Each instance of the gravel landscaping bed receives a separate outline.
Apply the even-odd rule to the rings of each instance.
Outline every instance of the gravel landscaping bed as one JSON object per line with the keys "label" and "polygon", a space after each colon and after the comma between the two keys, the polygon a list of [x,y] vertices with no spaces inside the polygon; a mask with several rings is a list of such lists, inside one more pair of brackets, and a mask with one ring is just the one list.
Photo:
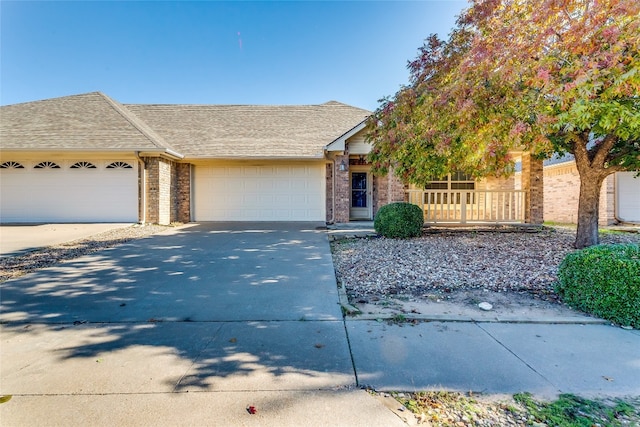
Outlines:
{"label": "gravel landscaping bed", "polygon": [[103,249],[112,247],[134,239],[145,237],[171,228],[167,226],[153,225],[134,225],[129,227],[113,229],[87,238],[52,246],[27,253],[23,255],[0,258],[0,283],[23,275],[34,270],[47,267],[63,261],[70,260]]}
{"label": "gravel landscaping bed", "polygon": [[[354,303],[371,303],[390,296],[398,298],[431,298],[435,295],[445,298],[460,291],[482,291],[524,293],[537,298],[552,301],[558,300],[553,288],[558,266],[565,256],[573,250],[575,231],[570,229],[546,227],[537,232],[487,232],[446,230],[428,233],[419,238],[406,240],[381,238],[350,239],[332,242],[333,259],[338,281],[345,288],[350,301]],[[640,243],[640,234],[623,232],[601,232],[601,243]]]}

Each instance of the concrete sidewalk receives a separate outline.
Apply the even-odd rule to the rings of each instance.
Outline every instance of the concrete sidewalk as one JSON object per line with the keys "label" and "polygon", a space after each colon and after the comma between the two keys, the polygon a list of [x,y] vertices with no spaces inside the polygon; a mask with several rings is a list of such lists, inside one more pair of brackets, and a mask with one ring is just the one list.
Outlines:
{"label": "concrete sidewalk", "polygon": [[414,391],[423,390],[449,390],[495,394],[526,392],[545,398],[551,398],[560,393],[572,393],[584,396],[640,396],[640,331],[595,324],[572,324],[444,322],[407,323],[403,324],[369,321],[347,320],[347,328],[359,384],[382,390]]}
{"label": "concrete sidewalk", "polygon": [[[408,391],[429,389],[505,393],[528,391],[543,397],[563,392],[605,396],[640,395],[640,332],[605,325],[455,322],[398,323],[342,317],[326,231],[318,224],[226,224],[218,223],[171,230],[73,260],[3,283],[0,305],[0,395],[13,395],[10,401],[0,405],[2,425],[235,425],[286,426],[293,425],[400,426],[406,423],[360,387]],[[258,410],[254,415],[246,410],[252,405]]]}

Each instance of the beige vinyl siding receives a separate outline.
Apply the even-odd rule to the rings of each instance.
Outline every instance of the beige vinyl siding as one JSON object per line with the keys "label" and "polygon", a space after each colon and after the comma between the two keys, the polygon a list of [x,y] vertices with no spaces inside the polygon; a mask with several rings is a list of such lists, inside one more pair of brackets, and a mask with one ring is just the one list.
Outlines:
{"label": "beige vinyl siding", "polygon": [[355,136],[348,140],[348,146],[349,154],[356,155],[364,155],[368,154],[371,150],[371,144],[366,142],[363,136]]}

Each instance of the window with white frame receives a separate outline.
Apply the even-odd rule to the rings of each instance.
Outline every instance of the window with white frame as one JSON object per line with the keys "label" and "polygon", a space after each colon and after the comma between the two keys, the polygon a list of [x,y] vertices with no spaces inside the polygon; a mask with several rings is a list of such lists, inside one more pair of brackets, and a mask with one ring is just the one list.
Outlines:
{"label": "window with white frame", "polygon": [[461,172],[457,172],[435,180],[431,181],[425,185],[424,189],[428,191],[425,194],[425,203],[438,204],[460,204],[462,200],[462,196],[466,195],[465,199],[467,204],[473,203],[474,199],[475,182],[472,176]]}

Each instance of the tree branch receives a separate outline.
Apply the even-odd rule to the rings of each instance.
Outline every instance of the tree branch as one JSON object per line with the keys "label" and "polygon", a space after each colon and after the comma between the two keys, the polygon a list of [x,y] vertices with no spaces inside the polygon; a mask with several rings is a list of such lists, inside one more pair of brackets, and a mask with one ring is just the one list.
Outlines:
{"label": "tree branch", "polygon": [[596,144],[595,148],[596,148],[594,157],[592,162],[592,166],[596,166],[603,169],[606,158],[615,144],[616,140],[615,136],[609,133],[600,144]]}
{"label": "tree branch", "polygon": [[589,153],[586,146],[586,142],[582,141],[580,137],[576,136],[575,140],[573,143],[573,147],[572,154],[574,155],[578,169],[583,165],[590,165]]}
{"label": "tree branch", "polygon": [[623,172],[629,170],[623,166],[619,165],[612,165],[614,166],[610,166],[604,169],[605,173],[605,177],[611,174],[618,172]]}

